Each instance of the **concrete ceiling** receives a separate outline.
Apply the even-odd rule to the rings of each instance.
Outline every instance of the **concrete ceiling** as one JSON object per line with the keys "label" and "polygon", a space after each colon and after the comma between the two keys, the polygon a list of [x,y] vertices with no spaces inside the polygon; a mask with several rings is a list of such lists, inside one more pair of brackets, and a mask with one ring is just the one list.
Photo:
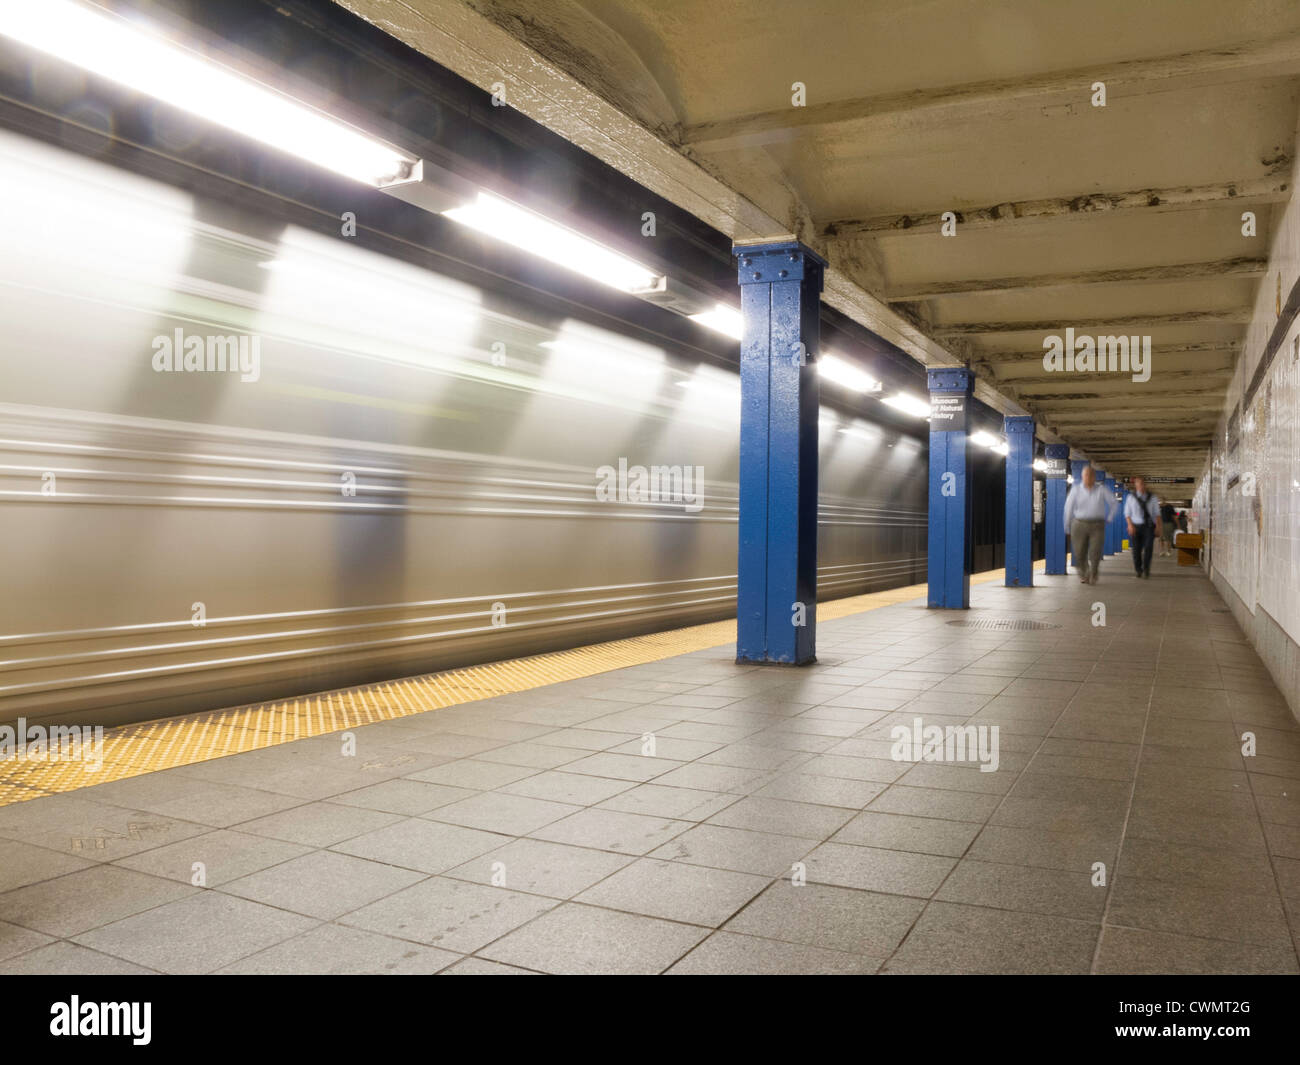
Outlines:
{"label": "concrete ceiling", "polygon": [[[509,102],[735,238],[794,232],[831,260],[825,299],[928,365],[972,364],[980,377],[979,395],[1002,411],[1035,413],[1045,439],[1066,441],[1112,472],[1192,479],[1200,472],[1255,296],[1265,272],[1274,221],[1288,197],[1300,86],[1300,7],[1291,0],[1098,0],[1084,5],[1035,0],[800,0],[339,0],[346,6],[483,87],[504,81]],[[1043,338],[1069,327],[1079,334],[1150,334],[1154,355],[1149,382],[1118,373],[1045,373]],[[1255,211],[1258,236],[1242,236],[1242,211]],[[956,236],[940,235],[941,214],[957,213]],[[1106,106],[1092,106],[1092,84],[1105,82]],[[804,107],[791,104],[795,81],[807,87]]]}

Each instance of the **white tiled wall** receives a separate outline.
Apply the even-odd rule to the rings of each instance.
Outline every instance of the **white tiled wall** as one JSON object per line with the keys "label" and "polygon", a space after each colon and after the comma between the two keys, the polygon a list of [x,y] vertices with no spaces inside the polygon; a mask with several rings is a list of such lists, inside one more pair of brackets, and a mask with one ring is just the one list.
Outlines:
{"label": "white tiled wall", "polygon": [[[1300,644],[1300,355],[1300,326],[1293,326],[1250,406],[1240,414],[1240,441],[1234,454],[1226,451],[1228,417],[1244,394],[1277,320],[1278,275],[1284,301],[1300,272],[1300,198],[1293,198],[1286,208],[1270,249],[1268,272],[1259,286],[1255,307],[1217,431],[1212,461],[1202,475],[1192,509],[1201,527],[1213,526],[1209,560],[1215,574],[1229,585],[1252,615],[1263,609],[1294,642]],[[1242,477],[1231,489],[1226,484],[1235,473]],[[1252,475],[1255,495],[1250,494]]]}

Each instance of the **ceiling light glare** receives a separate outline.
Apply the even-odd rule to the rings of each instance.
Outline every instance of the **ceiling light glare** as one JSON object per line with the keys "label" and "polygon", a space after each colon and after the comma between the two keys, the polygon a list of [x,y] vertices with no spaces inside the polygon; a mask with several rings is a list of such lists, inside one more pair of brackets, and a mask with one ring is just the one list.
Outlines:
{"label": "ceiling light glare", "polygon": [[740,312],[734,308],[723,304],[718,304],[712,310],[690,315],[690,320],[736,340],[741,340],[743,336],[743,318]]}
{"label": "ceiling light glare", "polygon": [[820,377],[855,392],[866,393],[880,389],[880,382],[850,363],[834,355],[824,355],[817,358],[815,363]]}
{"label": "ceiling light glare", "polygon": [[376,187],[409,177],[419,160],[272,88],[98,8],[69,0],[41,0],[32,3],[0,2],[0,34],[179,109],[350,178]]}
{"label": "ceiling light glare", "polygon": [[920,418],[929,418],[931,411],[930,404],[913,395],[904,392],[881,399],[883,403],[912,416]]}
{"label": "ceiling light glare", "polygon": [[624,292],[653,287],[660,275],[641,264],[535,212],[481,190],[472,202],[444,211],[443,215],[527,252]]}

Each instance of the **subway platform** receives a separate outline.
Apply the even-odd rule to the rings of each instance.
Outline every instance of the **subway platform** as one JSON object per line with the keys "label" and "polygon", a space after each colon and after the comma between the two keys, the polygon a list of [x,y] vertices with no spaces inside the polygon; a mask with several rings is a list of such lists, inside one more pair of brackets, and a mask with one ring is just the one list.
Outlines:
{"label": "subway platform", "polygon": [[[727,644],[422,712],[381,686],[355,696],[394,715],[385,720],[199,761],[172,757],[167,768],[24,800],[11,788],[0,811],[0,973],[277,973],[568,974],[645,973],[1293,973],[1300,971],[1300,726],[1203,571],[1157,558],[1150,581],[1135,580],[1127,556],[1106,559],[1098,586],[1037,572],[1033,591],[977,583],[970,612],[926,610],[923,588],[870,609],[818,621],[819,663],[806,669],[737,666]],[[997,770],[900,751],[892,729],[924,725],[997,727]]]}

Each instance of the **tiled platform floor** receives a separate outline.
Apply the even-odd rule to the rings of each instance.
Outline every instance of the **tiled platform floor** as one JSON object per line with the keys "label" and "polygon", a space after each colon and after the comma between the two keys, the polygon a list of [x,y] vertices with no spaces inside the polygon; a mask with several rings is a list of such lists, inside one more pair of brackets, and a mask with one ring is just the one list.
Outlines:
{"label": "tiled platform floor", "polygon": [[[355,730],[356,755],[346,756],[341,735],[324,736],[0,808],[0,973],[274,972],[489,973],[1296,972],[1300,906],[1300,728],[1205,576],[1158,558],[1150,581],[1134,580],[1127,558],[1112,558],[1096,587],[1043,576],[1033,591],[976,586],[969,615],[929,612],[919,600],[819,625],[819,665],[801,670],[737,667],[725,647]],[[1000,769],[892,759],[890,729],[919,717],[926,723],[999,726]],[[983,630],[950,623],[985,618],[1032,620],[1059,627],[1030,631]],[[1258,753],[1242,757],[1242,733],[1255,734]]]}

